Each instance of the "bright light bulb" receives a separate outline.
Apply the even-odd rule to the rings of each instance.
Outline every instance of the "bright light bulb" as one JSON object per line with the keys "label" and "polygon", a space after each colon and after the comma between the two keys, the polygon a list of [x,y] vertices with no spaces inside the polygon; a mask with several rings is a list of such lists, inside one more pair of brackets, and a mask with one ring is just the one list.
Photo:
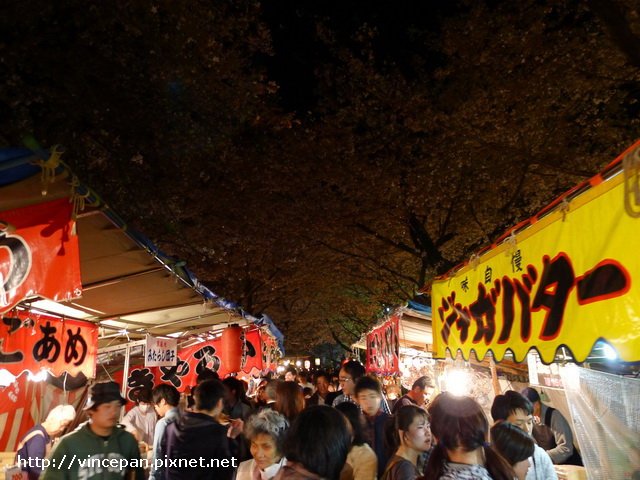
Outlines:
{"label": "bright light bulb", "polygon": [[464,396],[469,394],[471,389],[471,377],[468,371],[460,369],[451,369],[446,376],[446,391],[457,396]]}
{"label": "bright light bulb", "polygon": [[609,360],[616,360],[618,357],[617,353],[613,347],[612,348],[609,344],[603,343],[602,348],[605,358]]}

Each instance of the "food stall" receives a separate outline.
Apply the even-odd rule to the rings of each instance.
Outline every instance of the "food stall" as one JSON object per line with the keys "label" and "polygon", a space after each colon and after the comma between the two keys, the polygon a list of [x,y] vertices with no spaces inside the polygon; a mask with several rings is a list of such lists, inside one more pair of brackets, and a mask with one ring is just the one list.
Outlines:
{"label": "food stall", "polygon": [[[149,369],[177,369],[199,351],[215,349],[218,355],[201,355],[208,367],[232,371],[236,366],[215,361],[229,344],[246,360],[238,369],[272,369],[282,350],[282,335],[269,317],[256,318],[202,285],[184,263],[165,254],[147,239],[133,230],[93,191],[81,183],[63,161],[61,149],[54,148],[50,151],[34,151],[23,149],[0,149],[0,276],[3,280],[0,303],[0,451],[12,451],[25,432],[43,419],[52,407],[61,403],[80,405],[84,402],[88,382],[95,378],[128,378],[121,385],[125,393],[135,365],[144,367],[150,344],[154,345],[156,356],[151,358]],[[218,337],[233,326],[234,338],[223,345]],[[166,359],[167,345],[172,343],[173,358]],[[154,382],[169,381],[160,373]],[[159,359],[165,362],[162,366],[150,366]]]}
{"label": "food stall", "polygon": [[[585,368],[583,363],[598,349],[612,351],[620,365],[627,366],[640,361],[640,262],[637,245],[640,234],[640,142],[637,142],[594,177],[570,190],[534,216],[509,230],[494,244],[477,253],[469,261],[434,281],[431,287],[433,314],[433,353],[436,358],[461,355],[466,361],[473,355],[480,359],[490,354],[498,363],[506,358],[529,363],[530,382],[535,385],[542,379],[543,393],[571,419],[589,478],[630,478],[640,472],[640,386],[638,380],[624,375],[613,375]],[[552,372],[541,372],[547,365],[553,365]]]}

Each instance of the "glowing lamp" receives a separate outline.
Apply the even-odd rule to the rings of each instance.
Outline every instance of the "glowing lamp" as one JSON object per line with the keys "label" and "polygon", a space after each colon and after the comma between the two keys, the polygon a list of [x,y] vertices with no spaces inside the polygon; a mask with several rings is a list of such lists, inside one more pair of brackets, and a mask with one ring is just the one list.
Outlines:
{"label": "glowing lamp", "polygon": [[233,324],[223,330],[221,337],[221,355],[222,365],[230,372],[238,372],[241,368],[241,364],[243,344],[241,336],[242,334],[242,328],[236,324]]}

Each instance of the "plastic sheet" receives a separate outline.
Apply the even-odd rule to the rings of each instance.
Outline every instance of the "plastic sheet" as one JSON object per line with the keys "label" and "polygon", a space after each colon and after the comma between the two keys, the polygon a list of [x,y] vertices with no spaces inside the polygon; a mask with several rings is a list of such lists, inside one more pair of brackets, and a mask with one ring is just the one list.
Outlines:
{"label": "plastic sheet", "polygon": [[577,440],[589,480],[609,479],[607,480],[640,479],[640,380],[607,374],[570,365],[560,370],[575,430]]}

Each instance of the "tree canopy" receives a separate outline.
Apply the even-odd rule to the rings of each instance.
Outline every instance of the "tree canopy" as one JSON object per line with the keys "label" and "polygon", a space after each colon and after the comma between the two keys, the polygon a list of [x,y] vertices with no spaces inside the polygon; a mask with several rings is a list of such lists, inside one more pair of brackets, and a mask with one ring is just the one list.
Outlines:
{"label": "tree canopy", "polygon": [[35,140],[42,145],[64,144],[65,158],[81,178],[136,227],[170,253],[181,258],[214,292],[238,302],[251,314],[268,313],[284,331],[288,349],[302,352],[325,340],[349,345],[382,315],[385,307],[405,302],[429,281],[498,237],[504,230],[536,212],[560,193],[597,172],[638,137],[640,99],[640,9],[630,0],[553,1],[441,0],[395,4],[384,2],[215,1],[57,2],[11,0],[0,5],[0,140],[8,147]]}

